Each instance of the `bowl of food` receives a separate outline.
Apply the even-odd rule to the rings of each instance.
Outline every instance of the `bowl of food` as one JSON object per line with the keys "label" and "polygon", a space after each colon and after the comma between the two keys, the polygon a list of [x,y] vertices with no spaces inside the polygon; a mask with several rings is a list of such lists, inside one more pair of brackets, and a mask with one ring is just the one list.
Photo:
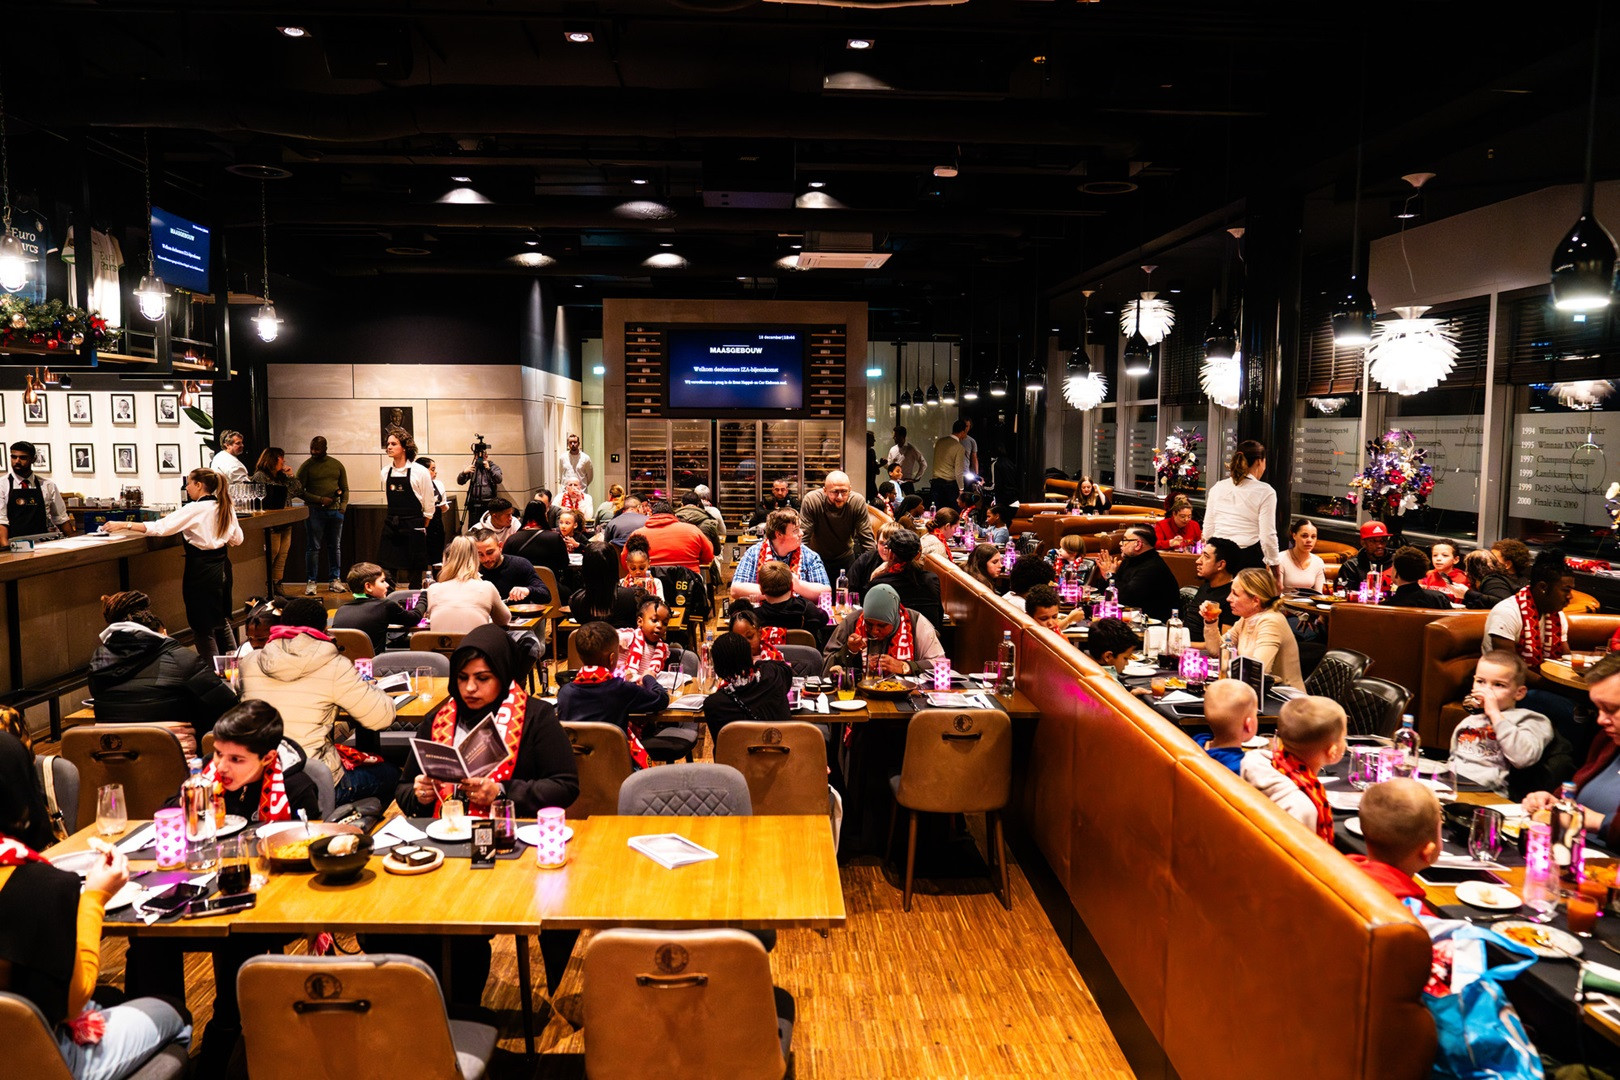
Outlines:
{"label": "bowl of food", "polygon": [[261,826],[256,836],[262,853],[270,863],[273,870],[284,871],[310,869],[310,846],[320,838],[343,834],[363,835],[363,830],[357,825],[311,822],[306,825],[298,820]]}
{"label": "bowl of food", "polygon": [[858,685],[858,691],[862,696],[879,698],[900,699],[909,696],[915,688],[911,683],[892,676],[863,679]]}
{"label": "bowl of food", "polygon": [[317,837],[309,843],[309,861],[318,875],[328,882],[344,882],[356,878],[365,867],[373,849],[372,837],[362,834],[342,833]]}

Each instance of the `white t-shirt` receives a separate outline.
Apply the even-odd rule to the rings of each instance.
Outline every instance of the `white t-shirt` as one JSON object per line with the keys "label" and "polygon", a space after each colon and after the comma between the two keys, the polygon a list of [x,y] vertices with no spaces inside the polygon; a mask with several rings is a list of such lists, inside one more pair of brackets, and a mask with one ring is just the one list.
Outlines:
{"label": "white t-shirt", "polygon": [[[91,233],[92,246],[93,274],[89,292],[89,311],[100,313],[110,326],[122,326],[121,313],[121,294],[119,272],[124,264],[120,243],[114,236],[93,229]],[[69,230],[61,256],[62,260],[69,264],[69,304],[77,304],[76,266],[73,232]]]}
{"label": "white t-shirt", "polygon": [[[1500,601],[1488,613],[1482,639],[1482,653],[1491,651],[1495,646],[1492,641],[1492,636],[1505,638],[1516,652],[1517,643],[1523,630],[1523,619],[1516,595]],[[1560,612],[1556,614],[1560,622],[1560,634],[1568,642],[1568,623],[1566,614]]]}
{"label": "white t-shirt", "polygon": [[221,450],[216,453],[210,464],[211,469],[224,475],[229,483],[239,483],[249,479],[249,473],[245,466],[238,458],[226,451]]}
{"label": "white t-shirt", "polygon": [[1284,589],[1311,589],[1320,593],[1325,583],[1325,565],[1323,560],[1313,553],[1308,556],[1306,566],[1302,569],[1296,564],[1292,556],[1286,551],[1281,553],[1277,566],[1280,572],[1281,584]]}

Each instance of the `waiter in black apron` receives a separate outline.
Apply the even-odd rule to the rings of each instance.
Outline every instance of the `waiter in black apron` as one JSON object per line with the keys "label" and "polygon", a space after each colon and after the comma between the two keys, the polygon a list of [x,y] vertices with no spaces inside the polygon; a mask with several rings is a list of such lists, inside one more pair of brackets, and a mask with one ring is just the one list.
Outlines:
{"label": "waiter in black apron", "polygon": [[36,448],[30,442],[20,441],[10,445],[11,468],[6,478],[3,509],[0,513],[0,546],[7,545],[12,537],[36,536],[58,529],[67,535],[73,533],[73,523],[54,484],[33,475],[32,467],[36,457]]}
{"label": "waiter in black apron", "polygon": [[432,479],[426,468],[416,462],[416,446],[410,433],[390,432],[383,446],[391,464],[382,470],[382,483],[387,501],[387,511],[379,541],[376,562],[394,573],[396,582],[411,588],[420,588],[423,572],[428,566],[426,531],[436,512]]}
{"label": "waiter in black apron", "polygon": [[155,536],[181,535],[185,555],[182,596],[196,651],[206,664],[215,656],[230,653],[236,646],[230,620],[233,603],[233,577],[228,548],[243,543],[244,535],[237,520],[225,476],[213,470],[200,468],[189,473],[185,489],[189,501],[172,513],[150,523],[113,521],[104,526],[108,533],[132,532]]}

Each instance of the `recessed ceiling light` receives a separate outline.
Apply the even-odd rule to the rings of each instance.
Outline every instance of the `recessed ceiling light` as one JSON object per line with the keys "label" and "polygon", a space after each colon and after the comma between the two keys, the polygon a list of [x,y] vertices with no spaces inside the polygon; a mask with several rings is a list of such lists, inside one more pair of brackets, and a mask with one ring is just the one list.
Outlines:
{"label": "recessed ceiling light", "polygon": [[529,239],[524,241],[525,245],[532,247],[538,245],[538,240],[533,239]]}
{"label": "recessed ceiling light", "polygon": [[824,181],[817,180],[815,181],[810,181],[808,186],[813,189],[823,189],[826,185]]}
{"label": "recessed ceiling light", "polygon": [[794,243],[789,246],[795,250],[802,250],[802,243]]}
{"label": "recessed ceiling light", "polygon": [[673,248],[673,242],[669,242],[660,242],[658,247],[665,248]]}
{"label": "recessed ceiling light", "polygon": [[283,35],[289,38],[302,38],[307,36],[308,32],[306,28],[299,26],[281,26],[276,29]]}
{"label": "recessed ceiling light", "polygon": [[577,289],[581,289],[585,286],[581,283],[575,283],[573,287]]}
{"label": "recessed ceiling light", "polygon": [[637,177],[631,180],[632,184],[640,186],[648,183],[648,179]]}
{"label": "recessed ceiling light", "polygon": [[846,49],[859,51],[872,49],[875,44],[875,40],[870,38],[861,38],[858,37],[846,39]]}
{"label": "recessed ceiling light", "polygon": [[565,40],[572,44],[585,44],[594,42],[594,33],[587,29],[581,28],[565,29]]}
{"label": "recessed ceiling light", "polygon": [[540,252],[535,251],[519,253],[511,257],[510,261],[517,265],[529,268],[541,268],[554,265],[557,260]]}
{"label": "recessed ceiling light", "polygon": [[449,178],[454,182],[461,183],[471,183],[471,177],[467,175],[453,175]]}
{"label": "recessed ceiling light", "polygon": [[937,178],[953,178],[958,176],[959,171],[956,165],[938,165],[933,168],[933,175]]}

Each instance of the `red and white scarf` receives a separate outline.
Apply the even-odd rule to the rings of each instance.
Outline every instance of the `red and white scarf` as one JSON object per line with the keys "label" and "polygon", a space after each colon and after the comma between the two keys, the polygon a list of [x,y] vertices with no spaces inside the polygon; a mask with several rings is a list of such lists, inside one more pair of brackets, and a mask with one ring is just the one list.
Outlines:
{"label": "red and white scarf", "polygon": [[779,648],[786,641],[786,629],[778,626],[761,626],[758,630],[759,653],[757,659],[786,662],[784,657]]}
{"label": "red and white scarf", "polygon": [[777,554],[766,539],[760,543],[756,557],[756,572],[757,566],[771,559],[786,562],[794,575],[799,576],[803,549],[802,545],[785,555]]}
{"label": "red and white scarf", "polygon": [[0,867],[9,866],[13,867],[22,865],[28,862],[45,862],[49,861],[20,841],[0,833]]}
{"label": "red and white scarf", "polygon": [[[290,803],[286,792],[284,772],[279,761],[279,752],[273,750],[264,760],[257,819],[260,823],[286,821],[292,818]],[[216,762],[211,758],[202,773],[204,780],[211,784],[218,784],[215,768]]]}
{"label": "red and white scarf", "polygon": [[1534,671],[1544,659],[1562,657],[1565,651],[1565,642],[1562,612],[1553,612],[1543,616],[1538,614],[1529,586],[1514,595],[1521,617],[1521,628],[1516,646],[1520,655]]}
{"label": "red and white scarf", "polygon": [[1315,772],[1307,768],[1303,762],[1290,751],[1279,747],[1273,754],[1273,765],[1310,799],[1316,810],[1317,819],[1315,831],[1319,837],[1331,844],[1334,839],[1334,832],[1331,807],[1327,800],[1323,785]]}
{"label": "red and white scarf", "polygon": [[570,490],[565,490],[561,499],[561,506],[565,509],[573,511],[578,511],[581,503],[583,493]]}
{"label": "red and white scarf", "polygon": [[[627,738],[632,759],[638,769],[650,767],[651,761],[640,738],[642,725],[637,717],[629,717],[626,729]],[[615,677],[613,672],[606,668],[593,665],[582,666],[572,681],[578,685],[592,685],[605,683],[611,678]]]}
{"label": "red and white scarf", "polygon": [[[514,682],[506,696],[493,714],[493,722],[508,752],[507,756],[486,778],[499,782],[511,779],[524,726],[528,694]],[[430,737],[436,744],[454,746],[456,729],[456,703],[452,697],[435,715],[430,726]],[[439,816],[443,802],[457,786],[452,784],[436,784],[437,801],[435,817]],[[472,808],[481,811],[488,811],[489,803],[472,802]]]}
{"label": "red and white scarf", "polygon": [[[914,646],[912,628],[905,608],[900,605],[895,623],[885,651],[897,659],[909,662],[914,659]],[[864,614],[858,617],[852,633],[871,641]]]}
{"label": "red and white scarf", "polygon": [[663,671],[669,655],[669,645],[661,640],[655,647],[647,641],[642,631],[638,628],[632,632],[623,644],[613,673],[622,678],[638,681],[647,674],[656,674]]}
{"label": "red and white scarf", "polygon": [[662,599],[662,592],[660,584],[657,579],[650,573],[638,576],[627,576],[620,580],[619,584],[621,588],[632,589],[639,588],[658,598]]}
{"label": "red and white scarf", "polygon": [[271,641],[292,639],[300,635],[307,635],[320,641],[331,642],[335,640],[332,636],[324,632],[313,628],[278,625],[272,628],[267,639]]}

